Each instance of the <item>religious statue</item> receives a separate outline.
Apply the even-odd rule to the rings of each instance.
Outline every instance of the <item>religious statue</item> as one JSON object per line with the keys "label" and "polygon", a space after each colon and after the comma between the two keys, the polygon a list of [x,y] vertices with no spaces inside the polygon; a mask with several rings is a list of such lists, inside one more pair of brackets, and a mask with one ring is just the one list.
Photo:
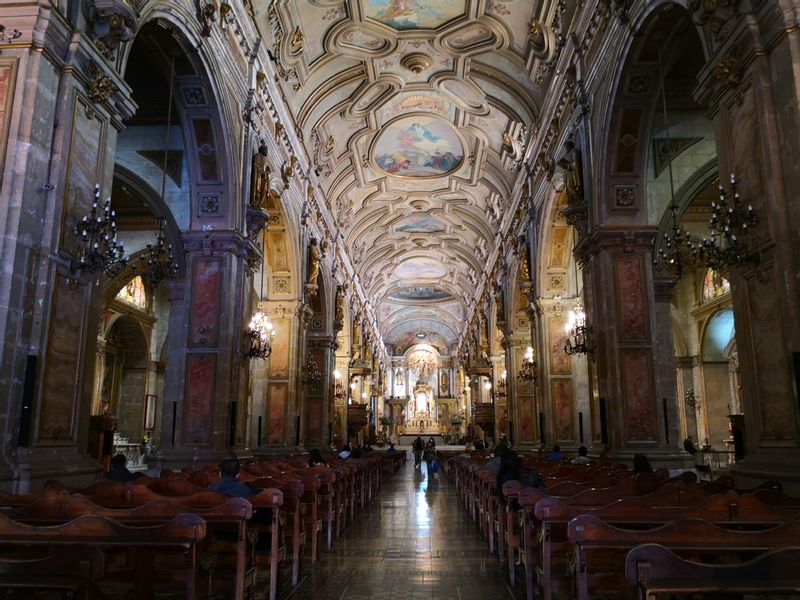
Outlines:
{"label": "religious statue", "polygon": [[496,312],[496,322],[501,323],[505,321],[505,310],[504,295],[502,287],[498,283],[494,289],[495,296]]}
{"label": "religious statue", "polygon": [[337,285],[335,299],[334,328],[337,333],[342,329],[344,322],[344,289],[342,285]]}
{"label": "religious statue", "polygon": [[565,155],[558,162],[558,166],[564,169],[565,173],[565,189],[569,206],[573,206],[583,204],[584,200],[583,189],[582,164],[581,151],[571,142],[567,142]]}
{"label": "religious statue", "polygon": [[258,152],[253,156],[251,174],[251,188],[250,205],[255,208],[266,209],[270,191],[270,169],[267,158],[267,146],[262,144],[259,148]]}
{"label": "religious statue", "polygon": [[440,393],[442,397],[449,397],[449,376],[447,370],[442,370],[440,378]]}
{"label": "religious statue", "polygon": [[321,258],[321,253],[317,239],[312,237],[310,241],[309,250],[309,272],[306,284],[315,288],[317,287],[317,282],[320,270]]}

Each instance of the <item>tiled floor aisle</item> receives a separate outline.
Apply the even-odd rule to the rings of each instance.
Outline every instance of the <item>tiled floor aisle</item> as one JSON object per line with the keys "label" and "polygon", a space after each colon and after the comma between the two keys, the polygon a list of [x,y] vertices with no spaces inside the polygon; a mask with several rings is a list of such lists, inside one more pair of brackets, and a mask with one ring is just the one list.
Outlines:
{"label": "tiled floor aisle", "polygon": [[336,543],[330,552],[322,551],[318,562],[293,594],[290,599],[355,600],[378,599],[390,600],[425,599],[431,600],[504,599],[516,598],[503,579],[496,557],[489,554],[487,546],[459,503],[454,485],[439,473],[435,482],[428,482],[423,462],[422,470],[415,469],[411,460],[396,476],[384,484],[380,494]]}

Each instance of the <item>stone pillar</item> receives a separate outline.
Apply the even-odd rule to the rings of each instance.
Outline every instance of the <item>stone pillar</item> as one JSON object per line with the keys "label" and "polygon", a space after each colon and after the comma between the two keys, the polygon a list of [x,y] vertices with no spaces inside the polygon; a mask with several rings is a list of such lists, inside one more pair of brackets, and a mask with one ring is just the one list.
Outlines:
{"label": "stone pillar", "polygon": [[677,440],[677,411],[675,407],[675,374],[671,330],[665,326],[669,319],[668,304],[664,294],[654,292],[651,251],[655,229],[642,226],[637,229],[606,226],[595,230],[578,245],[577,252],[590,276],[585,280],[592,288],[587,299],[587,321],[594,329],[597,345],[594,355],[596,360],[598,399],[604,400],[607,420],[608,450],[613,458],[631,460],[634,453],[645,453],[653,463],[672,463],[687,458],[679,449],[681,440]]}
{"label": "stone pillar", "polygon": [[800,34],[795,13],[782,11],[780,3],[764,3],[744,18],[735,19],[714,46],[714,52],[700,78],[694,97],[708,106],[716,127],[721,182],[727,187],[730,173],[736,173],[742,200],[756,210],[759,222],[748,237],[757,253],[751,263],[733,266],[726,274],[731,284],[738,353],[741,370],[741,391],[745,428],[746,457],[732,468],[738,483],[745,485],[768,478],[800,482],[800,409],[797,402],[800,385],[800,283],[796,274],[800,271],[800,139],[797,116],[800,111],[798,69],[800,62]]}
{"label": "stone pillar", "polygon": [[193,461],[213,462],[223,458],[230,450],[241,451],[245,445],[246,391],[248,367],[242,337],[245,325],[243,315],[245,282],[247,275],[246,251],[252,250],[250,241],[235,232],[215,232],[206,234],[190,233],[184,235],[187,270],[185,284],[171,283],[170,294],[171,305],[165,395],[163,410],[162,446],[158,458],[160,464],[186,464]]}

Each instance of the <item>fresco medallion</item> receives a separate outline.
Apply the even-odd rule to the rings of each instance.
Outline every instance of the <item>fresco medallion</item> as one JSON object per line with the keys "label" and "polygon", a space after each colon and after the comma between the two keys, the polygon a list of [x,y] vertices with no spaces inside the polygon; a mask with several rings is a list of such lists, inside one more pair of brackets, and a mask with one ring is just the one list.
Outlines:
{"label": "fresco medallion", "polygon": [[397,30],[426,29],[434,29],[465,13],[465,0],[365,0],[366,16]]}
{"label": "fresco medallion", "polygon": [[438,220],[426,214],[420,215],[412,215],[403,220],[401,224],[395,227],[395,232],[408,233],[436,233],[445,231],[444,225]]}
{"label": "fresco medallion", "polygon": [[385,173],[396,176],[423,178],[443,176],[453,172],[461,165],[464,157],[464,151],[462,143],[454,128],[444,120],[424,114],[416,114],[397,119],[383,129],[378,138],[374,148],[374,160]]}
{"label": "fresco medallion", "polygon": [[446,269],[442,263],[434,259],[421,257],[422,258],[412,258],[400,264],[394,271],[394,276],[399,279],[408,279],[412,280],[419,279],[437,279],[446,276]]}

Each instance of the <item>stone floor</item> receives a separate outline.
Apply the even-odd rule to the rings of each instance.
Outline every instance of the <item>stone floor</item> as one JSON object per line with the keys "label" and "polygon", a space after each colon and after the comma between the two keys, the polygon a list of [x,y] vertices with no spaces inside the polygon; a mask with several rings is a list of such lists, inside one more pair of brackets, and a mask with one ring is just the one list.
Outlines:
{"label": "stone floor", "polygon": [[514,599],[521,597],[518,591],[510,589],[501,574],[496,557],[489,554],[487,546],[459,503],[454,485],[439,473],[433,481],[428,479],[424,463],[420,469],[415,469],[411,459],[400,472],[383,485],[380,495],[356,519],[330,552],[321,552],[319,561],[307,574],[296,590],[287,597],[293,600],[321,599],[326,600],[403,600],[424,598],[429,600]]}

